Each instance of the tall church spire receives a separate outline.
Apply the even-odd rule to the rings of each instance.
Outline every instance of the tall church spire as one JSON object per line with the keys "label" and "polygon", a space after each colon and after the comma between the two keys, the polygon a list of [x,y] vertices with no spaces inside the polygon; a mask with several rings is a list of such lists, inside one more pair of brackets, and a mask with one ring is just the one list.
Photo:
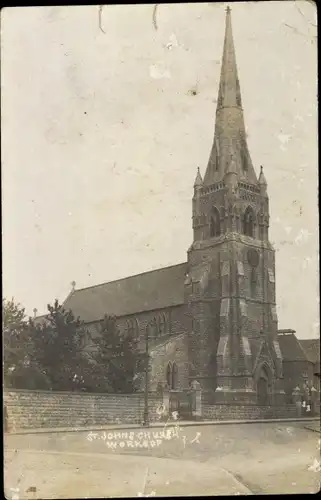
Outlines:
{"label": "tall church spire", "polygon": [[239,180],[251,184],[256,184],[257,180],[248,149],[244,122],[240,87],[237,68],[232,30],[231,15],[231,9],[227,6],[226,13],[226,22],[225,33],[218,98],[217,102],[215,132],[213,145],[204,179],[204,185],[210,185],[222,181],[229,165],[231,157],[234,157]]}
{"label": "tall church spire", "polygon": [[240,88],[237,69],[231,21],[231,11],[230,7],[227,7],[226,12],[226,18],[225,35],[222,60],[220,82],[217,105],[218,108],[227,107],[238,107],[242,108]]}

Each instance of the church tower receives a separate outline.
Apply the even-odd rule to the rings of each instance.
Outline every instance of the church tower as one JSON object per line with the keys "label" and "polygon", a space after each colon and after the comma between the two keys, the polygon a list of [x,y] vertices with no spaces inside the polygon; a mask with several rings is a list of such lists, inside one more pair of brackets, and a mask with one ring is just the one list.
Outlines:
{"label": "church tower", "polygon": [[194,185],[193,208],[193,242],[188,252],[188,264],[185,282],[185,296],[190,318],[190,331],[188,342],[190,369],[190,379],[197,379],[211,402],[246,402],[256,404],[270,404],[282,402],[284,395],[282,388],[282,358],[277,338],[277,321],[275,287],[275,252],[269,240],[269,200],[267,192],[267,183],[261,166],[258,178],[248,149],[232,31],[230,7],[226,11],[226,26],[216,116],[214,139],[204,179],[198,169]]}

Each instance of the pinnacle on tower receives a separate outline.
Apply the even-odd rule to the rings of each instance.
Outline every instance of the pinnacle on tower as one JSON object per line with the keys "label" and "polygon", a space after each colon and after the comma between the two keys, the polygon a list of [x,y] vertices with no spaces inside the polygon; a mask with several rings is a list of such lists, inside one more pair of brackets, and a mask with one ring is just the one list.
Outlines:
{"label": "pinnacle on tower", "polygon": [[229,165],[231,156],[233,153],[237,171],[238,179],[249,184],[257,184],[257,178],[252,163],[247,144],[240,87],[238,75],[232,30],[231,13],[229,6],[226,10],[226,21],[221,70],[217,104],[215,129],[213,145],[204,179],[204,186],[211,185],[222,181]]}
{"label": "pinnacle on tower", "polygon": [[263,172],[263,166],[261,165],[260,169],[260,173],[259,177],[258,184],[263,186],[267,186],[267,182]]}
{"label": "pinnacle on tower", "polygon": [[199,187],[203,186],[203,181],[201,176],[199,167],[197,167],[197,173],[194,184],[194,187]]}

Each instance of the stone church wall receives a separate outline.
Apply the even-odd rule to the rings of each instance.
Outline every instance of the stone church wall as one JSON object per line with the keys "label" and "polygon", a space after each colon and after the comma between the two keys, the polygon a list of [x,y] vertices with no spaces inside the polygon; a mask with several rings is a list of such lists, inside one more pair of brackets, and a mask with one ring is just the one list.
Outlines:
{"label": "stone church wall", "polygon": [[298,416],[297,409],[295,404],[283,406],[277,406],[269,407],[271,406],[229,405],[220,405],[203,405],[202,412],[202,416],[204,420],[254,420],[282,418],[297,418]]}
{"label": "stone church wall", "polygon": [[246,319],[243,324],[245,324],[244,329],[249,338],[261,336],[261,331],[263,327],[263,320],[262,305],[258,302],[247,300],[247,314]]}
{"label": "stone church wall", "polygon": [[[144,345],[145,341],[146,330],[154,320],[158,321],[162,316],[166,321],[166,326],[160,331],[155,332],[156,336],[151,328],[149,332],[149,337],[152,344],[153,339],[159,341],[162,337],[166,339],[168,336],[180,334],[187,331],[188,327],[188,323],[185,312],[187,306],[181,305],[155,310],[140,312],[136,313],[136,314],[117,317],[116,322],[120,332],[126,332],[129,324],[132,320],[137,320],[137,336],[142,346]],[[87,326],[92,336],[98,336],[97,330],[99,321],[93,322],[87,325]]]}
{"label": "stone church wall", "polygon": [[187,309],[185,305],[181,305],[183,306],[179,306],[171,308],[171,329],[170,334],[175,335],[182,334],[180,333],[185,333],[188,331],[190,324],[188,321],[188,317],[186,313]]}
{"label": "stone church wall", "polygon": [[150,389],[155,392],[160,384],[164,388],[167,380],[167,368],[170,362],[172,367],[173,366],[174,361],[177,367],[177,373],[175,390],[182,390],[188,388],[189,381],[188,378],[188,357],[186,336],[182,335],[168,341],[162,345],[158,346],[152,353],[152,358],[150,362],[151,369],[150,376]]}
{"label": "stone church wall", "polygon": [[[119,395],[109,394],[92,394],[68,392],[33,391],[21,390],[4,392],[4,402],[6,409],[8,421],[9,432],[21,429],[29,429],[74,427],[99,426],[112,423],[139,423],[143,422],[144,400],[144,394]],[[162,403],[162,398],[152,392],[149,396],[149,409],[151,422],[157,420],[156,410]]]}

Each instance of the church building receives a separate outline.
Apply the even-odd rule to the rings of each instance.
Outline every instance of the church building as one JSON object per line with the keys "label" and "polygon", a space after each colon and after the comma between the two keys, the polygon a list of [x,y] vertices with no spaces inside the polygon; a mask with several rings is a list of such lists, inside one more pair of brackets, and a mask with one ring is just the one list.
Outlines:
{"label": "church building", "polygon": [[192,382],[197,381],[209,402],[261,404],[283,404],[285,397],[283,379],[283,360],[278,339],[278,324],[275,289],[275,252],[269,240],[269,202],[267,182],[262,167],[254,167],[248,147],[232,31],[231,12],[227,7],[225,35],[218,93],[214,139],[205,173],[197,170],[191,201],[193,240],[183,263],[83,289],[73,289],[63,305],[85,321],[94,335],[97,323],[107,314],[115,314],[120,331],[126,330],[136,335],[143,352],[147,333],[149,338],[150,358],[150,389],[155,390],[166,387],[171,391],[188,391]]}

